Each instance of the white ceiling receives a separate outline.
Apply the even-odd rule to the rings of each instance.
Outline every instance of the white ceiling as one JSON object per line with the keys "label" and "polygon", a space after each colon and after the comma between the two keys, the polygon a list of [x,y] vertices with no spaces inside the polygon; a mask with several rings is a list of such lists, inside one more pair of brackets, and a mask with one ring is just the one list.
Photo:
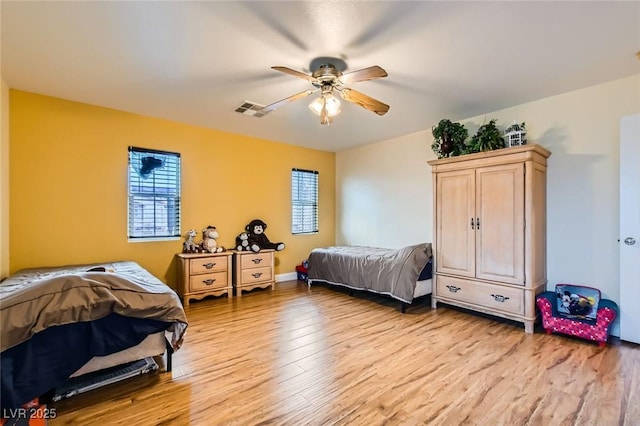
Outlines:
{"label": "white ceiling", "polygon": [[[635,53],[640,49],[640,2],[587,1],[555,2],[419,2],[383,1],[231,2],[149,1],[105,2],[1,1],[2,79],[12,88],[328,151],[338,151],[427,129],[443,118],[460,119],[639,73],[640,63]],[[380,116],[343,100],[342,111],[331,126],[321,126],[318,118],[306,107],[316,95],[289,103],[261,119],[233,112],[245,100],[266,105],[313,87],[308,81],[269,69],[278,65],[309,73],[310,60],[319,56],[344,57],[348,72],[378,64],[390,74],[386,78],[352,84],[353,88],[392,106],[386,115]]]}

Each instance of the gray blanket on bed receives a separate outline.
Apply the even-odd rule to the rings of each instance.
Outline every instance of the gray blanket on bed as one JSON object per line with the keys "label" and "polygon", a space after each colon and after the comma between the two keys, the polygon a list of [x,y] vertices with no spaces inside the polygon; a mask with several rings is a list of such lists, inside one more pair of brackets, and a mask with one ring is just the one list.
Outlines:
{"label": "gray blanket on bed", "polygon": [[[176,350],[180,347],[188,322],[178,295],[170,288],[135,262],[114,262],[110,263],[21,270],[0,284],[0,322],[3,328],[0,341],[1,351],[17,345],[29,339],[32,335],[52,326],[95,320],[106,316],[113,312],[125,316],[150,319],[173,323],[169,329],[172,333],[171,340],[172,345]],[[104,272],[88,271],[95,267],[102,267]]]}
{"label": "gray blanket on bed", "polygon": [[313,249],[310,254],[309,261],[308,276],[309,280],[318,280],[387,295],[408,303],[412,302],[418,277],[422,269],[428,262],[432,254],[431,243],[423,243],[397,249],[357,246],[341,246]]}

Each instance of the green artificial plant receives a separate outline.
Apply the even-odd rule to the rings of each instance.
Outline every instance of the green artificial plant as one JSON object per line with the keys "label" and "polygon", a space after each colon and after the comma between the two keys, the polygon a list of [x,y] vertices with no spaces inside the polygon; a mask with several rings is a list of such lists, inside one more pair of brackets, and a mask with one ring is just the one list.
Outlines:
{"label": "green artificial plant", "polygon": [[471,139],[468,145],[467,145],[464,153],[473,153],[493,150],[505,147],[505,143],[503,133],[497,128],[495,119],[491,119],[490,122],[480,126],[476,134]]}

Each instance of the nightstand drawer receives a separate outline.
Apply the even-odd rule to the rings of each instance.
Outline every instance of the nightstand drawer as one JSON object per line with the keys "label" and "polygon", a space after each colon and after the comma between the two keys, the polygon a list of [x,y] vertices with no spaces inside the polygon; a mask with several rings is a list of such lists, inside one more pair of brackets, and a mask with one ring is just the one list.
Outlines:
{"label": "nightstand drawer", "polygon": [[481,282],[464,280],[440,275],[437,278],[436,293],[438,297],[448,298],[474,304],[501,311],[518,314],[524,314],[524,294],[523,290]]}
{"label": "nightstand drawer", "polygon": [[219,256],[217,257],[206,257],[195,259],[190,259],[190,268],[191,274],[200,274],[212,272],[218,272],[227,270],[227,258]]}
{"label": "nightstand drawer", "polygon": [[208,290],[227,287],[228,284],[227,279],[227,271],[222,271],[220,272],[215,272],[204,274],[196,275],[190,277],[189,286],[190,291],[194,292],[195,291]]}
{"label": "nightstand drawer", "polygon": [[272,273],[272,269],[269,265],[265,267],[248,269],[242,271],[242,284],[246,284],[265,281],[271,281],[273,278]]}
{"label": "nightstand drawer", "polygon": [[273,254],[271,251],[267,253],[258,253],[250,255],[242,255],[241,260],[241,269],[248,269],[255,268],[266,267],[270,266]]}

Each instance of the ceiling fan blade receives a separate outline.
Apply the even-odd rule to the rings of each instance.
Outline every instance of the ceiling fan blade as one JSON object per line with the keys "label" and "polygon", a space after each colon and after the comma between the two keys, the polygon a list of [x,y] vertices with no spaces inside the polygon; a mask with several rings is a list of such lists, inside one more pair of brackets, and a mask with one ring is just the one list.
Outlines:
{"label": "ceiling fan blade", "polygon": [[344,88],[339,90],[341,97],[346,100],[357,104],[364,108],[374,112],[381,116],[385,114],[389,109],[389,106],[381,102],[362,93],[352,89],[348,88]]}
{"label": "ceiling fan blade", "polygon": [[296,100],[310,95],[319,90],[320,89],[314,90],[309,90],[298,93],[288,97],[266,106],[259,110],[264,113],[265,114],[275,110],[281,106],[285,104]]}
{"label": "ceiling fan blade", "polygon": [[305,74],[301,72],[285,67],[279,66],[273,66],[272,69],[303,79],[304,79],[311,82],[316,82],[316,78],[310,75]]}
{"label": "ceiling fan blade", "polygon": [[363,69],[344,74],[338,78],[344,85],[348,85],[357,82],[371,80],[384,77],[388,75],[386,71],[382,68],[376,65]]}

